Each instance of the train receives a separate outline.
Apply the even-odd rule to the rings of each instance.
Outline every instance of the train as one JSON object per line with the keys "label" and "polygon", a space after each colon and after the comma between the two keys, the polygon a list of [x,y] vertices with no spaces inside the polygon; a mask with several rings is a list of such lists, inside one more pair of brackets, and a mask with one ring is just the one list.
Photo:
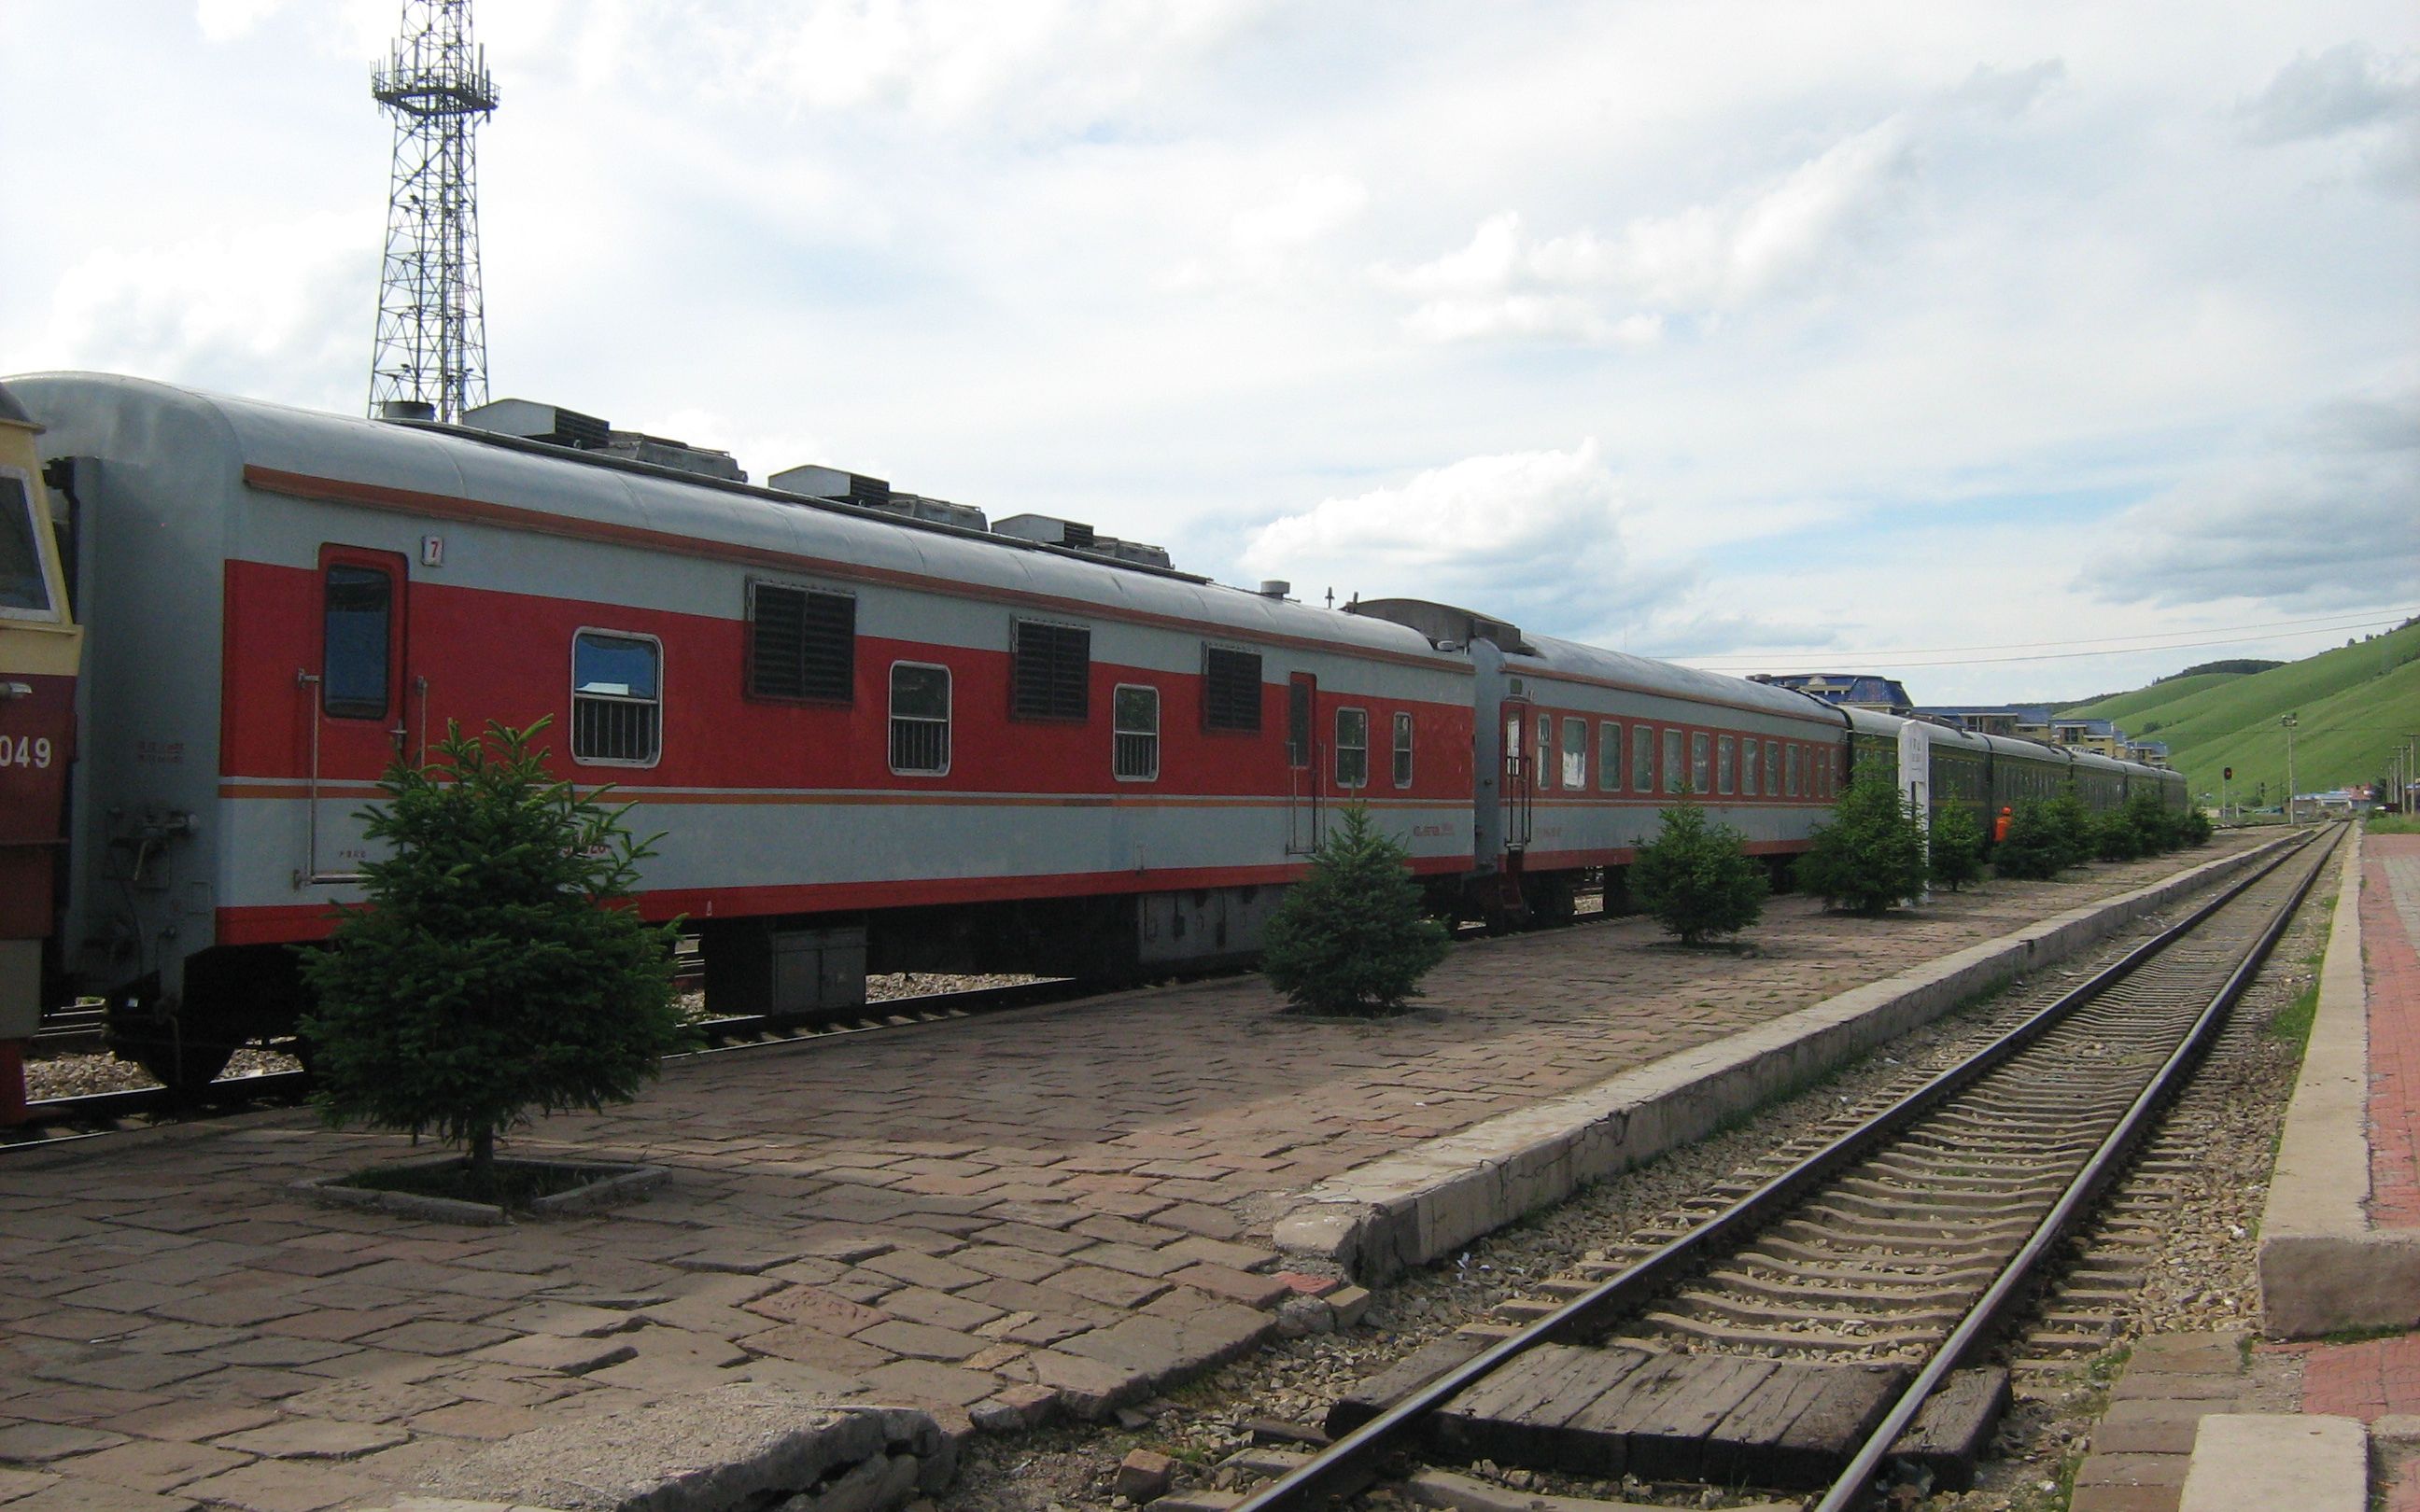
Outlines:
{"label": "train", "polygon": [[552,405],[504,399],[448,424],[411,410],[352,418],[104,374],[37,374],[6,380],[36,457],[0,467],[28,499],[20,535],[0,534],[0,584],[23,581],[25,534],[57,626],[85,626],[80,676],[0,707],[0,732],[42,710],[51,764],[0,766],[10,880],[8,960],[42,1003],[104,998],[112,1044],[173,1087],[207,1082],[239,1045],[289,1039],[305,1006],[294,947],[325,938],[364,879],[363,810],[391,762],[423,763],[449,728],[549,721],[550,762],[565,779],[611,790],[656,843],[637,905],[697,933],[709,1010],[805,1017],[861,1005],[868,972],[986,970],[1121,979],[1249,962],[1286,886],[1303,875],[1344,804],[1361,804],[1398,841],[1436,911],[1508,926],[1567,917],[1585,887],[1614,884],[1671,803],[1703,804],[1777,867],[1804,849],[1854,772],[1883,762],[1924,806],[1992,809],[2072,781],[2099,808],[2149,787],[2181,807],[2182,780],[2167,771],[1835,706],[1805,694],[1536,634],[1483,613],[1414,597],[1311,606],[1280,583],[1227,587],[1073,521],[1029,514],[1002,520],[832,467],[799,466],[752,485],[730,457]]}

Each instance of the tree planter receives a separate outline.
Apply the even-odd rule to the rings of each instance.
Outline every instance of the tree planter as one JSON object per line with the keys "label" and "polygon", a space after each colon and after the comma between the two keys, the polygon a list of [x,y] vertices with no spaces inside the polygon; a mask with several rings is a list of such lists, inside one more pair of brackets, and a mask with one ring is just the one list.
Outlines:
{"label": "tree planter", "polygon": [[318,1205],[385,1211],[424,1220],[470,1225],[502,1225],[519,1216],[543,1217],[580,1214],[641,1198],[668,1180],[669,1170],[659,1166],[596,1162],[496,1160],[495,1168],[500,1177],[526,1176],[569,1183],[509,1209],[504,1204],[357,1184],[365,1176],[408,1178],[464,1169],[467,1163],[462,1157],[446,1157],[295,1182],[289,1189]]}

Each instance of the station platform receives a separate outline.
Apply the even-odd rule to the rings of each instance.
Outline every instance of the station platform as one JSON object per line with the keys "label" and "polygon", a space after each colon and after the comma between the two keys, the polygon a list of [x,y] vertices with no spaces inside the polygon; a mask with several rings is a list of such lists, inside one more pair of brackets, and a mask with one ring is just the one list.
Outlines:
{"label": "station platform", "polygon": [[1150,989],[1014,1014],[681,1062],[632,1106],[537,1123],[508,1152],[643,1162],[672,1171],[647,1201],[598,1214],[481,1228],[312,1205],[292,1185],[413,1153],[396,1136],[321,1129],[306,1112],[258,1113],[0,1161],[0,1510],[176,1512],[206,1504],[272,1512],[387,1505],[412,1494],[520,1501],[482,1469],[523,1437],[739,1386],[923,1407],[955,1432],[1100,1415],[1251,1349],[1313,1310],[1348,1321],[1367,1301],[1359,1288],[1621,1164],[1644,1159],[2002,979],[2042,968],[2242,862],[2266,836],[2231,836],[2186,856],[2098,868],[2069,884],[1996,883],[1883,921],[1825,915],[1808,899],[1776,899],[1742,953],[1669,947],[1645,920],[1621,920],[1459,947],[1411,1016],[1370,1024],[1294,1017],[1257,977]]}
{"label": "station platform", "polygon": [[2292,1433],[2255,1417],[2210,1420],[2192,1452],[2204,1493],[2183,1499],[2189,1512],[2254,1504],[2226,1499],[2232,1438],[2286,1432],[2261,1452],[2368,1460],[2370,1484],[2337,1504],[2305,1500],[2318,1512],[2383,1506],[2390,1512],[2420,1512],[2420,1335],[2412,1332],[2420,1322],[2420,835],[2354,836],[2340,874],[2312,1030],[2289,1109],[2262,1222],[2259,1261],[2263,1331],[2273,1338],[2304,1341],[2260,1346],[2265,1352],[2300,1357],[2302,1414],[2340,1426],[2332,1437]]}

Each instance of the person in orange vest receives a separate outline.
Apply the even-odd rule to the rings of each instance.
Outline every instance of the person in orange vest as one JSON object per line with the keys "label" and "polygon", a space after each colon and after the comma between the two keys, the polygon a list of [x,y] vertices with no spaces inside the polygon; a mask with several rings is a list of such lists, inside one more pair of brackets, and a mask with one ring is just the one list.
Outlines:
{"label": "person in orange vest", "polygon": [[2004,806],[1996,819],[1993,826],[1993,839],[1994,844],[2005,842],[2012,821],[2012,807]]}

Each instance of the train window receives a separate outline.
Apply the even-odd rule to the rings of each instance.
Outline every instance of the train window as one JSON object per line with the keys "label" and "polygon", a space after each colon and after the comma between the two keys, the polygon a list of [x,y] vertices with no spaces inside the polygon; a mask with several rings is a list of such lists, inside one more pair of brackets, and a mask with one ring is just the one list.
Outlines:
{"label": "train window", "polygon": [[1597,785],[1601,792],[1617,792],[1621,789],[1622,751],[1621,727],[1617,723],[1606,721],[1599,724],[1597,762]]}
{"label": "train window", "polygon": [[655,638],[606,631],[582,630],[575,634],[572,671],[572,755],[577,762],[646,766],[655,764],[660,752],[661,646]]}
{"label": "train window", "polygon": [[1535,788],[1542,791],[1551,790],[1555,781],[1555,768],[1553,764],[1556,750],[1552,716],[1543,715],[1537,716],[1533,780]]}
{"label": "train window", "polygon": [[325,569],[321,695],[323,711],[331,717],[382,718],[389,707],[393,579],[385,570],[337,563]]}
{"label": "train window", "polygon": [[1668,793],[1679,793],[1684,785],[1683,760],[1683,732],[1678,729],[1666,728],[1663,732],[1662,772],[1664,792]]}
{"label": "train window", "polygon": [[1113,698],[1113,775],[1120,780],[1156,781],[1159,774],[1160,694],[1156,687],[1122,684],[1115,688]]}
{"label": "train window", "polygon": [[1262,729],[1262,697],[1263,657],[1257,654],[1207,645],[1203,649],[1203,725],[1207,730],[1255,733]]}
{"label": "train window", "polygon": [[937,665],[901,662],[892,664],[890,675],[890,767],[894,774],[941,775],[949,769],[952,679],[949,669]]}
{"label": "train window", "polygon": [[1414,780],[1414,716],[1407,712],[1398,712],[1393,717],[1392,780],[1397,788],[1408,788]]}
{"label": "train window", "polygon": [[1090,630],[1079,626],[1020,620],[1016,622],[1012,676],[1014,716],[1022,718],[1081,720],[1089,717]]}
{"label": "train window", "polygon": [[1335,718],[1335,781],[1340,788],[1358,788],[1368,785],[1368,720],[1366,711],[1357,708],[1339,708]]}
{"label": "train window", "polygon": [[1786,772],[1785,780],[1786,795],[1795,798],[1801,795],[1804,765],[1803,748],[1794,742],[1786,746]]}
{"label": "train window", "polygon": [[1588,727],[1585,718],[1565,717],[1562,722],[1561,768],[1562,786],[1569,791],[1582,791],[1587,785],[1588,753]]}
{"label": "train window", "polygon": [[1753,737],[1746,737],[1742,742],[1741,793],[1744,796],[1758,796],[1760,792],[1760,761],[1761,742]]}
{"label": "train window", "polygon": [[842,702],[853,702],[857,600],[852,594],[810,590],[754,580],[749,582],[749,694],[757,698]]}
{"label": "train window", "polygon": [[1654,758],[1656,739],[1652,726],[1642,723],[1632,726],[1632,759],[1631,790],[1640,794],[1652,794],[1655,785]]}
{"label": "train window", "polygon": [[1711,748],[1711,738],[1707,733],[1700,732],[1691,733],[1691,789],[1696,795],[1704,795],[1713,793]]}
{"label": "train window", "polygon": [[44,560],[27,480],[17,473],[0,473],[0,615],[23,619],[55,619],[44,566]]}
{"label": "train window", "polygon": [[1782,743],[1777,740],[1763,741],[1765,771],[1764,791],[1767,796],[1779,797],[1784,795],[1783,790],[1785,774]]}
{"label": "train window", "polygon": [[1736,784],[1736,738],[1727,734],[1718,737],[1715,791],[1721,795],[1733,794]]}

